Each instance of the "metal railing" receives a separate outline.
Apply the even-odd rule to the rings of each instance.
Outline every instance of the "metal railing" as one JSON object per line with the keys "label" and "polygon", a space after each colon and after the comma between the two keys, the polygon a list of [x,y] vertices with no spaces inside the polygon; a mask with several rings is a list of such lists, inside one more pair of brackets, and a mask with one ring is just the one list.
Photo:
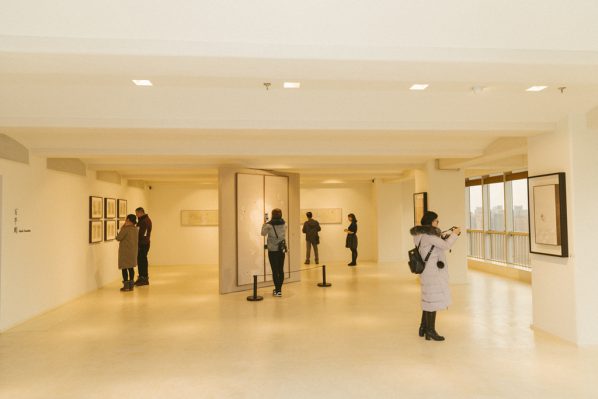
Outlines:
{"label": "metal railing", "polygon": [[528,233],[518,232],[495,231],[491,230],[477,230],[467,229],[468,245],[468,256],[473,258],[482,259],[529,268],[530,265]]}

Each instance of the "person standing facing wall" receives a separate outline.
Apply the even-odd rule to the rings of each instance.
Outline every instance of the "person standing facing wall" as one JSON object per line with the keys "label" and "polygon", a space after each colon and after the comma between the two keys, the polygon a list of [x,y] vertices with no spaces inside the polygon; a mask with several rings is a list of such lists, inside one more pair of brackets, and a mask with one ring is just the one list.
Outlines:
{"label": "person standing facing wall", "polygon": [[273,291],[273,295],[278,297],[282,296],[281,290],[284,280],[284,267],[286,248],[286,234],[287,228],[286,223],[282,217],[282,211],[277,208],[272,210],[272,220],[268,222],[266,216],[266,220],[262,227],[261,234],[263,236],[267,236],[267,243],[268,257],[272,271],[275,288]]}
{"label": "person standing facing wall", "polygon": [[302,231],[306,236],[306,259],[305,264],[308,265],[310,264],[311,251],[312,245],[314,250],[315,263],[319,265],[319,258],[318,247],[320,240],[318,232],[322,230],[318,221],[312,218],[313,216],[312,212],[307,212],[306,215],[308,219],[304,224]]}
{"label": "person standing facing wall", "polygon": [[346,248],[350,248],[352,255],[352,261],[347,266],[356,266],[357,264],[356,262],[358,254],[357,249],[358,245],[357,230],[357,220],[354,214],[350,213],[348,217],[350,224],[348,228],[344,230],[347,234],[346,241]]}
{"label": "person standing facing wall", "polygon": [[138,250],[138,233],[136,225],[137,220],[135,215],[131,214],[127,216],[124,225],[119,232],[116,239],[119,243],[118,266],[121,269],[123,278],[123,287],[119,290],[124,291],[132,291],[134,287],[134,268],[137,264]]}
{"label": "person standing facing wall", "polygon": [[148,264],[148,253],[150,249],[150,244],[152,228],[152,222],[148,215],[145,212],[144,208],[140,207],[135,210],[138,221],[137,225],[139,229],[138,252],[138,257],[139,277],[135,284],[137,286],[149,285]]}

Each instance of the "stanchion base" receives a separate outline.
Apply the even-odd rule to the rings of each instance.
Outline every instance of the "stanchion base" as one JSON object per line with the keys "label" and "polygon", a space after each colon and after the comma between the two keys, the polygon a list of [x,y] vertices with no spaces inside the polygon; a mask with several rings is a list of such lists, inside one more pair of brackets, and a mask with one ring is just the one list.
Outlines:
{"label": "stanchion base", "polygon": [[320,287],[330,287],[331,285],[331,283],[325,283],[327,284],[321,283],[316,284]]}
{"label": "stanchion base", "polygon": [[248,296],[247,299],[247,301],[259,301],[263,300],[263,297],[261,296]]}

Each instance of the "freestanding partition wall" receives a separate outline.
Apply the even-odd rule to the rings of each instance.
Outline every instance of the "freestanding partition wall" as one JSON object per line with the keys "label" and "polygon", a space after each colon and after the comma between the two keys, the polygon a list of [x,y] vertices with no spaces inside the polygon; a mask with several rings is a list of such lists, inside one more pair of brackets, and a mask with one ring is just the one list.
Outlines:
{"label": "freestanding partition wall", "polygon": [[262,276],[258,279],[260,286],[272,285],[271,270],[266,252],[264,248],[265,240],[260,234],[265,212],[270,216],[272,209],[280,208],[287,223],[287,244],[289,251],[285,259],[285,282],[300,281],[299,269],[301,260],[299,252],[300,247],[299,192],[299,174],[228,167],[219,168],[219,233],[220,293],[226,293],[251,289],[254,274]]}

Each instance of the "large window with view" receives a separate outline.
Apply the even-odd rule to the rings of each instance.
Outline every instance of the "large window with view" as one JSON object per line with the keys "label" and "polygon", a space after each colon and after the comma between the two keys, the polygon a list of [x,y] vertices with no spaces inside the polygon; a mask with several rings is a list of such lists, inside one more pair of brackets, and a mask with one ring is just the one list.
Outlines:
{"label": "large window with view", "polygon": [[521,267],[529,268],[529,244],[528,240],[529,228],[527,194],[527,172],[510,173],[494,176],[487,176],[475,179],[466,179],[466,201],[469,215],[467,228],[468,244],[468,256]]}

